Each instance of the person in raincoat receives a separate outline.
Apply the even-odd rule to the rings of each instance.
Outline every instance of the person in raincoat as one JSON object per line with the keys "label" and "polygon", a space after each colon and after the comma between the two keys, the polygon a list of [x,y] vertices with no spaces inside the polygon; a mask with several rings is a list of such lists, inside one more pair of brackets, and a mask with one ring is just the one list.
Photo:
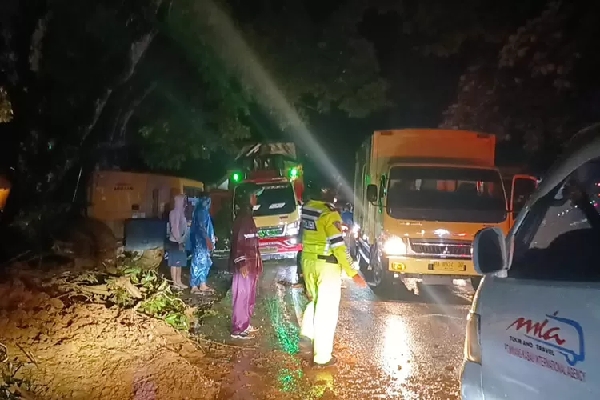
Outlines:
{"label": "person in raincoat", "polygon": [[239,207],[238,213],[234,221],[232,232],[230,260],[230,269],[233,274],[232,292],[233,298],[233,305],[231,337],[235,339],[253,339],[253,334],[257,329],[250,325],[250,321],[253,314],[256,297],[257,285],[263,266],[259,250],[258,231],[252,214],[253,208],[257,203],[258,186],[251,184],[245,184],[244,187],[239,187],[236,191],[236,202]]}
{"label": "person in raincoat", "polygon": [[210,215],[211,200],[209,196],[203,195],[198,199],[193,213],[190,231],[192,247],[192,255],[190,271],[191,293],[196,294],[214,292],[212,288],[208,287],[206,282],[212,264],[211,253],[213,251],[216,240],[214,233],[214,229]]}
{"label": "person in raincoat", "polygon": [[187,258],[185,250],[185,243],[188,235],[187,222],[184,212],[186,199],[185,195],[180,194],[174,197],[174,206],[169,215],[169,239],[166,246],[167,254],[167,261],[170,268],[171,278],[173,281],[175,288],[182,290],[188,288],[182,282],[182,267],[186,266],[187,262]]}

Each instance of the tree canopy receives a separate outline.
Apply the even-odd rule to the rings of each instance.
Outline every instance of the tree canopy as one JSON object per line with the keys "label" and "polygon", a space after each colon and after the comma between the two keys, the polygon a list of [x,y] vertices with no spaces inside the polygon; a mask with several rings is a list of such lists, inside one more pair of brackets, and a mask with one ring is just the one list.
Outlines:
{"label": "tree canopy", "polygon": [[[415,98],[419,85],[396,85],[392,96],[381,71],[382,50],[366,38],[365,15],[372,15],[372,24],[385,22],[395,29],[388,29],[382,39],[396,43],[394,62],[386,66],[389,72],[401,66],[414,68],[413,75],[398,74],[397,80],[413,80],[425,60],[435,72],[435,60],[452,60],[466,68],[458,83],[456,100],[445,110],[441,126],[483,130],[524,145],[529,151],[555,149],[581,126],[595,119],[598,97],[597,57],[594,40],[599,28],[594,19],[600,5],[540,0],[526,2],[464,1],[459,8],[445,0],[405,1],[336,0],[330,1],[156,0],[83,0],[75,3],[65,0],[7,0],[0,3],[0,129],[4,141],[0,153],[0,165],[13,181],[12,209],[16,212],[30,204],[46,202],[69,203],[85,185],[85,174],[97,165],[176,171],[188,162],[234,152],[243,142],[265,133],[265,118],[282,131],[292,122],[309,122],[307,116],[332,112],[359,119],[386,108],[396,113]],[[404,101],[394,109],[390,97]]]}
{"label": "tree canopy", "polygon": [[144,0],[121,1],[105,0],[71,2],[64,0],[5,0],[0,6],[0,130],[5,138],[0,154],[1,167],[14,183],[8,209],[12,215],[37,204],[61,203],[68,206],[85,185],[85,176],[99,161],[103,167],[133,166],[175,171],[187,161],[207,157],[224,149],[233,153],[239,145],[253,135],[256,110],[268,114],[283,128],[289,116],[276,112],[283,99],[299,116],[307,116],[307,110],[325,112],[334,107],[344,110],[351,116],[360,117],[387,106],[386,83],[379,77],[377,61],[372,46],[357,33],[362,5],[343,2],[325,15],[316,12],[310,1],[260,2],[254,12],[242,1]]}
{"label": "tree canopy", "polygon": [[501,139],[510,140],[523,145],[532,154],[547,154],[550,159],[577,130],[598,119],[597,105],[600,82],[596,72],[600,64],[600,59],[595,48],[595,39],[600,33],[600,26],[595,22],[600,9],[596,3],[549,1],[541,12],[516,29],[502,42],[493,58],[476,61],[460,79],[457,101],[446,110],[442,126],[479,130],[497,134]]}
{"label": "tree canopy", "polygon": [[[342,2],[328,13],[315,15],[314,6],[310,1],[267,1],[251,3],[236,0],[216,2],[182,0],[172,11],[166,33],[179,47],[187,62],[194,66],[202,82],[196,102],[182,102],[177,95],[180,91],[153,92],[164,97],[158,102],[164,105],[165,100],[179,111],[169,113],[176,121],[157,119],[141,127],[140,131],[146,145],[146,158],[153,157],[161,166],[178,165],[186,159],[209,155],[218,146],[235,151],[235,143],[256,135],[256,112],[268,115],[281,129],[285,129],[296,116],[306,119],[309,112],[327,113],[332,107],[343,110],[351,117],[362,117],[388,106],[386,82],[380,77],[377,61],[372,45],[358,34],[357,28],[361,15],[356,4]],[[188,120],[197,122],[183,133],[182,113],[188,113]],[[182,141],[173,144],[172,131],[178,126]],[[182,104],[195,104],[194,108],[183,111]],[[141,114],[157,107],[140,107]],[[191,78],[188,74],[177,83]]]}

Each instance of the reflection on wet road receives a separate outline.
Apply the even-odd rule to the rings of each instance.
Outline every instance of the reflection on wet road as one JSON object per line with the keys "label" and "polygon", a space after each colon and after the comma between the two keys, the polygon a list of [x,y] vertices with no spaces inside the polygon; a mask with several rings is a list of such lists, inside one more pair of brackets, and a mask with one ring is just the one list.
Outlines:
{"label": "reflection on wet road", "polygon": [[351,399],[387,398],[424,399],[458,399],[458,373],[462,359],[465,319],[470,299],[466,289],[432,288],[421,289],[422,294],[418,296],[404,294],[395,300],[382,299],[368,290],[358,289],[348,282],[341,305],[336,348],[341,361],[338,371],[339,381],[336,391],[340,398]]}
{"label": "reflection on wet road", "polygon": [[418,287],[419,296],[409,292],[387,293],[385,297],[376,295],[369,289],[359,289],[351,281],[347,280],[343,291],[335,350],[340,362],[336,369],[332,372],[335,397],[342,399],[370,399],[393,398],[416,399],[459,399],[458,376],[462,359],[465,321],[472,295],[471,287]]}
{"label": "reflection on wet road", "polygon": [[[266,303],[264,323],[274,328],[278,350],[246,354],[254,367],[244,367],[244,373],[234,374],[242,386],[257,388],[261,382],[272,389],[260,396],[254,389],[252,396],[238,398],[257,399],[279,399],[284,395],[288,400],[331,399],[349,400],[386,399],[459,399],[459,373],[462,360],[465,323],[472,296],[472,287],[418,287],[419,296],[405,291],[380,297],[368,289],[359,289],[349,280],[345,279],[334,352],[339,361],[335,369],[317,370],[301,363],[299,355],[293,355],[297,350],[298,328],[284,328],[298,323],[304,301],[300,291],[295,289],[285,289],[274,284],[277,266],[266,266],[262,293]],[[261,354],[266,357],[264,363],[260,361]],[[260,381],[251,377],[260,375]],[[220,398],[234,398],[229,395]]]}

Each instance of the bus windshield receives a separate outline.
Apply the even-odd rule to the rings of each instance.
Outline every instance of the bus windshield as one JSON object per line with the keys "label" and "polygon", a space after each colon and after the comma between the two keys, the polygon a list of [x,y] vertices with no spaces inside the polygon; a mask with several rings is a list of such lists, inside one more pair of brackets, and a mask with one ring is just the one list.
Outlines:
{"label": "bus windshield", "polygon": [[258,184],[262,190],[262,192],[258,197],[258,204],[254,207],[254,211],[253,215],[256,217],[263,216],[267,216],[283,214],[290,214],[296,210],[296,201],[292,186],[289,182],[284,182],[280,183]]}

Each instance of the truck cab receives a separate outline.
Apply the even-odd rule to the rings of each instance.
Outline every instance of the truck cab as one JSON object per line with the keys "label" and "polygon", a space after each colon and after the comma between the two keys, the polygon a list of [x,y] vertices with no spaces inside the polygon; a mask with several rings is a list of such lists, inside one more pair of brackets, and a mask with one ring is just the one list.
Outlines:
{"label": "truck cab", "polygon": [[514,175],[509,198],[500,171],[494,166],[495,148],[495,137],[477,132],[437,130],[409,129],[392,131],[378,131],[362,146],[357,159],[357,175],[355,181],[355,204],[361,205],[355,213],[355,220],[360,229],[357,246],[360,263],[372,286],[387,286],[397,281],[414,280],[432,284],[452,284],[455,279],[470,280],[475,288],[481,279],[474,268],[472,260],[472,242],[475,234],[486,227],[497,226],[507,233],[513,223],[515,207],[513,198],[521,196],[526,187],[531,193],[537,185],[535,178],[525,175]]}

